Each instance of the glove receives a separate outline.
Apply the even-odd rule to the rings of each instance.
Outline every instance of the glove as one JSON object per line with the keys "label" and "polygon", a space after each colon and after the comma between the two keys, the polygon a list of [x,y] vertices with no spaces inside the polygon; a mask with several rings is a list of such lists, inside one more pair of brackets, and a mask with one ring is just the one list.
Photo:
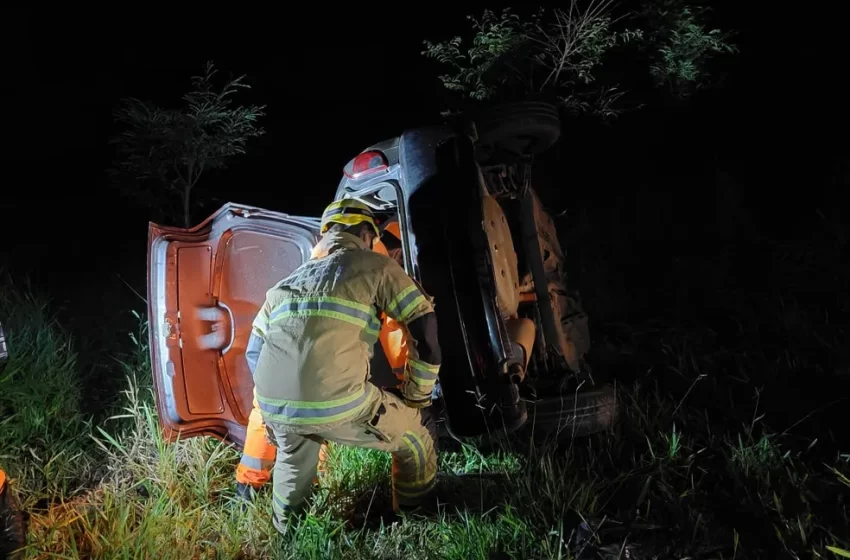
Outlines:
{"label": "glove", "polygon": [[413,408],[422,409],[431,406],[432,400],[429,395],[427,398],[419,400],[413,400],[403,396],[403,400],[406,406]]}
{"label": "glove", "polygon": [[411,408],[424,408],[430,406],[431,402],[431,397],[421,400],[417,400],[409,398],[405,395],[404,391],[397,388],[387,388],[383,390],[387,393],[392,394],[402,400],[405,405]]}

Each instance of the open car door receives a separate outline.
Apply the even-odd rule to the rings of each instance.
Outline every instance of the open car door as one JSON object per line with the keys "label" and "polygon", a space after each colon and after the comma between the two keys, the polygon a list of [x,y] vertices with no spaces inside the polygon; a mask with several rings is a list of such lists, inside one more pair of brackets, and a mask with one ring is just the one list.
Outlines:
{"label": "open car door", "polygon": [[158,413],[165,438],[170,441],[207,434],[242,446],[252,405],[253,381],[244,354],[254,318],[265,298],[266,291],[308,259],[319,234],[319,219],[299,217],[228,203],[201,224],[191,229],[166,227],[150,224],[148,246],[148,304],[151,360]]}

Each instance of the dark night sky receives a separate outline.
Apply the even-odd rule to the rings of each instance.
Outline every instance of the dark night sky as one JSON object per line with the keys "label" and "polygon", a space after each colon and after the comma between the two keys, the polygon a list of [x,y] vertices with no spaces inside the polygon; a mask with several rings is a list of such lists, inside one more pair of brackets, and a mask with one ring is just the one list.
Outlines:
{"label": "dark night sky", "polygon": [[[106,187],[104,169],[109,162],[110,111],[121,96],[131,96],[163,102],[179,98],[206,59],[214,59],[221,70],[248,74],[253,90],[250,101],[267,104],[266,134],[245,157],[210,185],[221,197],[295,213],[317,213],[333,193],[345,162],[368,144],[435,117],[441,91],[432,69],[420,55],[422,38],[447,36],[465,28],[464,14],[480,11],[471,5],[434,8],[431,3],[339,8],[324,3],[264,12],[208,11],[202,15],[143,8],[154,15],[121,14],[92,8],[37,10],[7,20],[3,27],[3,95],[6,99],[1,237],[7,248],[7,266],[40,279],[89,261],[92,271],[68,282],[91,283],[119,268],[134,277],[143,258],[146,216],[126,209],[122,199]],[[844,72],[838,70],[840,36],[827,31],[826,15],[747,13],[717,6],[719,21],[740,30],[741,56],[727,70],[725,88],[698,103],[684,115],[649,111],[624,121],[611,130],[564,129],[569,148],[575,152],[575,182],[605,196],[623,188],[622,178],[633,176],[644,182],[678,176],[684,185],[692,175],[726,172],[748,185],[757,205],[794,204],[776,192],[789,182],[801,193],[822,179],[834,155],[846,148]],[[700,162],[676,152],[700,153]],[[601,156],[610,163],[597,174]]]}

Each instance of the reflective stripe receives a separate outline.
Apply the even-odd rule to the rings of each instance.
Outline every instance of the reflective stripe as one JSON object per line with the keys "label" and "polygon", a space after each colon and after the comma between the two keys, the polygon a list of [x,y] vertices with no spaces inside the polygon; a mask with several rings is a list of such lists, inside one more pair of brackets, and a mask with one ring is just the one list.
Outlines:
{"label": "reflective stripe", "polygon": [[258,458],[243,454],[239,463],[250,469],[259,470],[270,470],[275,463],[274,459],[269,460]]}
{"label": "reflective stripe", "polygon": [[371,217],[373,216],[372,212],[362,209],[354,207],[349,206],[347,207],[339,207],[326,211],[321,218],[326,219],[334,216],[347,214],[352,215],[357,215]]}
{"label": "reflective stripe", "polygon": [[439,370],[439,366],[435,366],[427,363],[413,359],[409,359],[408,361],[411,367],[411,379],[415,381],[418,385],[430,384],[434,383],[438,377]]}
{"label": "reflective stripe", "polygon": [[390,302],[386,311],[397,320],[405,323],[417,306],[427,301],[423,294],[419,290],[415,284],[412,284],[403,290]]}
{"label": "reflective stripe", "polygon": [[412,431],[407,431],[402,435],[402,440],[410,450],[414,459],[415,467],[414,479],[405,481],[397,480],[394,481],[394,489],[399,497],[408,498],[413,500],[426,494],[433,488],[436,483],[436,472],[432,473],[426,473],[427,464],[427,460],[422,443],[416,435]]}
{"label": "reflective stripe", "polygon": [[417,498],[427,494],[433,489],[436,484],[436,477],[432,477],[429,481],[422,483],[407,483],[399,481],[395,482],[395,489],[398,494],[407,498]]}
{"label": "reflective stripe", "polygon": [[323,213],[321,221],[321,232],[325,233],[328,229],[331,223],[338,223],[351,226],[361,223],[368,223],[374,230],[376,236],[380,236],[380,232],[374,220],[374,216],[369,207],[358,201],[351,199],[343,199],[330,204]]}
{"label": "reflective stripe", "polygon": [[373,307],[352,301],[330,296],[313,296],[309,297],[285,299],[277,305],[270,315],[269,325],[284,319],[294,317],[321,317],[337,319],[360,327],[377,338],[380,328],[380,322]]}
{"label": "reflective stripe", "polygon": [[265,304],[261,308],[257,315],[252,323],[252,331],[262,338],[265,338],[265,335],[268,329],[268,316],[266,312]]}
{"label": "reflective stripe", "polygon": [[293,508],[292,507],[288,500],[286,500],[275,488],[273,491],[273,505],[276,510],[283,511],[287,511]]}
{"label": "reflective stripe", "polygon": [[366,383],[361,391],[340,399],[329,401],[299,401],[279,399],[267,399],[257,394],[258,404],[264,415],[273,420],[288,424],[298,424],[303,425],[333,423],[357,414],[367,403],[372,391],[371,384]]}
{"label": "reflective stripe", "polygon": [[422,488],[430,483],[435,477],[436,473],[429,474],[425,472],[426,466],[426,456],[421,442],[417,436],[411,431],[407,431],[402,435],[402,440],[412,452],[416,467],[413,481],[400,482],[401,486]]}

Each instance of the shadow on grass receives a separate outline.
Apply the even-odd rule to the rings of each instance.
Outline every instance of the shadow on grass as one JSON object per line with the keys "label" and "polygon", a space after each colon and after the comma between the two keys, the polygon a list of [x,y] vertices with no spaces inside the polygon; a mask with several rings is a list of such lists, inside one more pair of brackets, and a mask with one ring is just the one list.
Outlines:
{"label": "shadow on grass", "polygon": [[[481,516],[511,502],[511,489],[510,476],[502,473],[460,474],[440,473],[438,478],[439,482],[433,503],[412,514],[404,514],[424,519],[433,520],[455,521],[467,514]],[[385,487],[389,489],[389,480],[386,483],[356,497],[350,510],[349,524],[350,528],[364,528],[368,530],[375,530],[401,520],[402,516],[393,512],[392,500],[388,490],[381,490]]]}

